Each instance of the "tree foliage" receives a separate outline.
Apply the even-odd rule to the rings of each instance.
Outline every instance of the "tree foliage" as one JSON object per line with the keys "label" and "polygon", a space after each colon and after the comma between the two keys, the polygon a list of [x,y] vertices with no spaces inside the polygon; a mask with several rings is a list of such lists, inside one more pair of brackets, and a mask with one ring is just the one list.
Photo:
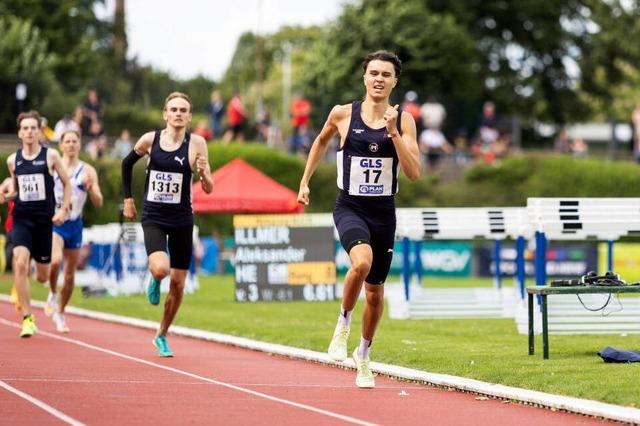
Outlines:
{"label": "tree foliage", "polygon": [[43,101],[49,91],[55,87],[56,83],[53,72],[54,55],[48,51],[46,41],[41,35],[40,31],[29,22],[18,18],[9,16],[0,18],[0,64],[0,93],[5,101],[0,102],[0,128],[15,129],[15,116],[18,111],[15,96],[16,85],[20,82],[26,84],[27,88],[28,101],[22,106],[26,108],[33,108]]}

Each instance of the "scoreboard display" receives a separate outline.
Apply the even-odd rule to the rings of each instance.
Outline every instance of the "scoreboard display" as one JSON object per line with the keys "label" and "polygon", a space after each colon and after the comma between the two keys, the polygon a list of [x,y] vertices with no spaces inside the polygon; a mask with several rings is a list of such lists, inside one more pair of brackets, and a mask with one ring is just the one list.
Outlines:
{"label": "scoreboard display", "polygon": [[302,215],[234,215],[234,229],[235,251],[234,261],[235,271],[235,297],[237,302],[280,301],[300,300],[313,301],[334,300],[336,279],[334,231],[331,215],[323,214],[306,214]]}

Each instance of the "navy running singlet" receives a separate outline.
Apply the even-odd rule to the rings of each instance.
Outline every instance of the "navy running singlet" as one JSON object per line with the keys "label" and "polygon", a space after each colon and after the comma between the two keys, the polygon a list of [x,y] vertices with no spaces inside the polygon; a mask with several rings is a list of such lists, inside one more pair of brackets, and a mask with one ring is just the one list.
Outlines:
{"label": "navy running singlet", "polygon": [[24,159],[21,148],[16,152],[15,163],[15,173],[18,187],[13,214],[15,218],[27,218],[51,220],[55,209],[54,180],[49,170],[47,163],[47,148],[41,147],[40,153],[32,160]]}
{"label": "navy running singlet", "polygon": [[[388,135],[386,127],[378,129],[373,129],[366,125],[361,116],[361,109],[362,101],[353,101],[349,128],[343,145],[337,152],[337,183],[339,188],[351,196],[368,197],[394,196],[398,191],[398,168],[399,162],[393,142]],[[397,130],[401,133],[401,110],[398,110]]]}
{"label": "navy running singlet", "polygon": [[188,157],[189,149],[190,133],[186,133],[184,141],[176,151],[164,151],[160,145],[160,131],[156,131],[152,145],[146,172],[144,195],[144,204],[141,224],[156,224],[170,226],[188,226],[193,225],[193,212],[191,200],[191,182],[192,172]]}

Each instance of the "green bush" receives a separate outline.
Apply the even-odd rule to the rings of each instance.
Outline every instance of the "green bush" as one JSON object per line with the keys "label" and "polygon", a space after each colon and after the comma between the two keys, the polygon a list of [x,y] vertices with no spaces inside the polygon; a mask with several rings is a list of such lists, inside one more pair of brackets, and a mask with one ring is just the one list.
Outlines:
{"label": "green bush", "polygon": [[145,109],[135,105],[110,105],[105,108],[105,112],[103,121],[105,132],[109,135],[118,137],[123,129],[128,129],[133,136],[139,136],[151,130],[164,127],[164,123],[162,119],[162,113],[160,109]]}
{"label": "green bush", "polygon": [[[548,155],[528,155],[508,158],[495,165],[477,165],[470,168],[465,174],[463,179],[451,182],[441,182],[437,176],[428,174],[422,176],[415,182],[409,182],[401,173],[397,207],[453,206],[525,206],[527,197],[637,197],[640,186],[640,168],[629,162],[612,162],[595,159],[576,159],[564,156]],[[303,159],[255,143],[223,145],[213,141],[209,146],[210,163],[214,171],[238,156],[270,177],[296,192],[305,166]],[[113,222],[118,220],[118,204],[122,203],[120,161],[108,158],[95,163],[105,201],[102,209],[96,209],[88,202],[85,211],[85,225]],[[310,204],[304,211],[311,212],[332,212],[337,192],[335,165],[331,162],[323,162],[318,167],[310,183]],[[224,235],[232,234],[232,215],[227,214],[196,215],[196,223],[205,235],[215,229]],[[134,169],[133,192],[140,215],[146,161],[140,160]],[[5,167],[0,165],[0,180],[9,175]],[[6,154],[0,156],[0,164],[6,164]],[[6,218],[6,207],[2,206],[2,215]]]}

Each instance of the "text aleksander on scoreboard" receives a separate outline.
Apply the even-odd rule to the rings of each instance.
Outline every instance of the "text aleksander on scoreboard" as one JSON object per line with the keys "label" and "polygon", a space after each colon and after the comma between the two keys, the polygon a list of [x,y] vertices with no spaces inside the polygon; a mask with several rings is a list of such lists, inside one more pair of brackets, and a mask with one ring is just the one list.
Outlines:
{"label": "text aleksander on scoreboard", "polygon": [[235,241],[235,264],[236,300],[241,302],[298,300],[319,301],[335,299],[336,270],[335,264],[333,223],[330,214],[292,214],[290,215],[234,215]]}

